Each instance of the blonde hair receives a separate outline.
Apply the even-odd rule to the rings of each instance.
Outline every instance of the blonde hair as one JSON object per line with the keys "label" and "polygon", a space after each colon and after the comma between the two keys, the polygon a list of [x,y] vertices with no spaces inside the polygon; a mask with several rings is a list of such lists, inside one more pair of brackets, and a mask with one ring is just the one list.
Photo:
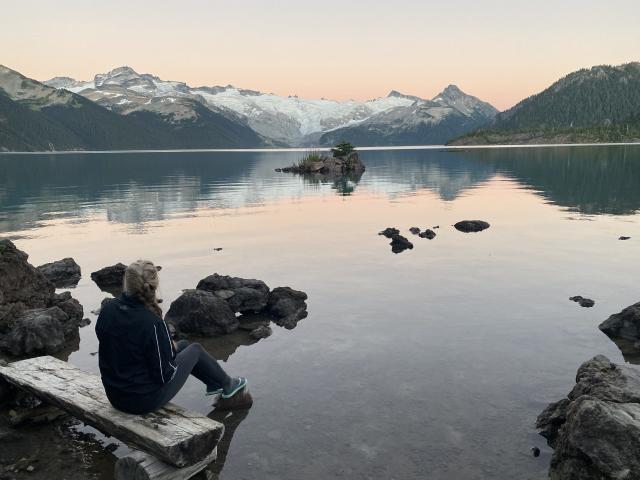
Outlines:
{"label": "blonde hair", "polygon": [[149,310],[161,317],[162,313],[156,294],[159,283],[158,271],[161,269],[155,266],[152,261],[144,260],[137,260],[129,265],[125,270],[123,286],[125,294],[142,302]]}

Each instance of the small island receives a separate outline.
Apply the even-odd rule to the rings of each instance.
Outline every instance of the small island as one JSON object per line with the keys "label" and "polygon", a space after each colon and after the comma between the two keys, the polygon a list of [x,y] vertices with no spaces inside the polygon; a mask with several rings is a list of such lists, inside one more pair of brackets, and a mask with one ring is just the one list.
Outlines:
{"label": "small island", "polygon": [[318,151],[311,151],[305,154],[296,164],[289,167],[279,168],[276,171],[288,173],[305,174],[341,175],[350,174],[362,174],[365,170],[365,166],[360,159],[358,154],[354,146],[346,141],[343,141],[331,149],[332,156],[328,156]]}

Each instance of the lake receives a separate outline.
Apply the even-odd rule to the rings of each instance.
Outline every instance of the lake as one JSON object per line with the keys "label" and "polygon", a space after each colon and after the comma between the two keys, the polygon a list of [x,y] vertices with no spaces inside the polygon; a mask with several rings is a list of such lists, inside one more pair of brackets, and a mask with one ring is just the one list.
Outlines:
{"label": "lake", "polygon": [[[194,288],[201,278],[214,273],[264,280],[270,287],[287,286],[307,292],[309,316],[292,331],[274,327],[274,335],[255,344],[204,345],[222,360],[229,373],[248,377],[255,402],[251,410],[215,417],[225,422],[228,433],[219,464],[212,469],[224,479],[512,479],[546,479],[551,451],[534,430],[535,418],[549,402],[559,399],[572,388],[577,367],[600,352],[616,362],[625,362],[618,348],[596,326],[608,316],[639,300],[637,266],[640,255],[640,146],[608,146],[465,150],[393,150],[360,152],[367,169],[360,179],[311,179],[273,171],[301,158],[299,152],[209,152],[0,155],[0,234],[14,240],[35,265],[71,256],[82,266],[83,278],[73,292],[93,325],[82,328],[79,346],[63,357],[86,370],[97,372],[95,310],[105,296],[89,278],[90,272],[115,263],[147,258],[162,266],[161,279],[165,309],[185,288]],[[201,384],[193,379],[174,401],[206,414],[213,410]],[[376,234],[387,227],[396,227],[415,244],[413,249],[394,255],[387,239]],[[492,225],[487,231],[464,234],[451,226],[462,219],[483,219]],[[439,227],[433,240],[418,238],[407,231],[411,227]],[[594,308],[582,308],[567,298],[579,294],[596,300]],[[104,450],[102,461],[111,465],[115,457]],[[540,446],[541,456],[534,459],[529,449]]]}

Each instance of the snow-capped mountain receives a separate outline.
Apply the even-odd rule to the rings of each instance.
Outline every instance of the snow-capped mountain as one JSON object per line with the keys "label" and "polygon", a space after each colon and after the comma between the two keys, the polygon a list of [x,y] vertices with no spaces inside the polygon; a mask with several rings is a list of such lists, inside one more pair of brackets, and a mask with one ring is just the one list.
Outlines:
{"label": "snow-capped mountain", "polygon": [[414,100],[408,105],[402,105],[383,111],[357,123],[329,131],[321,136],[319,143],[323,145],[332,145],[345,138],[358,145],[401,145],[442,144],[455,137],[480,127],[493,119],[498,112],[493,106],[463,92],[456,85],[450,85],[431,100],[406,96],[394,91],[389,95]]}
{"label": "snow-capped mountain", "polygon": [[[393,91],[386,97],[363,102],[351,100],[342,102],[324,99],[302,99],[295,96],[284,97],[272,94],[242,89],[232,86],[192,87],[183,82],[166,81],[149,74],[139,74],[129,67],[118,67],[108,73],[96,75],[92,81],[79,81],[66,77],[57,77],[44,82],[52,87],[65,89],[83,96],[115,112],[127,115],[133,112],[148,111],[161,115],[168,122],[173,123],[197,118],[197,103],[234,121],[242,121],[263,137],[274,144],[295,146],[317,144],[320,139],[335,134],[349,132],[372,123],[383,129],[385,124],[392,126],[401,123],[405,115],[408,122],[419,122],[425,118],[424,125],[432,125],[451,115],[464,123],[469,120],[478,121],[492,118],[498,112],[489,105],[463,93],[456,86],[450,86],[431,101]],[[428,114],[417,114],[427,110]]]}

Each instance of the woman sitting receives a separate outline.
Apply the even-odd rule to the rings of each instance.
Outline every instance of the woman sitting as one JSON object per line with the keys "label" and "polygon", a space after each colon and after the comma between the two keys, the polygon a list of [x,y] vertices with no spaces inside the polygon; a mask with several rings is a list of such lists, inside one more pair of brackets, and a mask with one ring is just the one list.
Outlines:
{"label": "woman sitting", "polygon": [[99,366],[106,395],[113,406],[122,411],[134,414],[144,414],[154,411],[167,403],[177,394],[191,373],[206,385],[206,395],[221,394],[222,398],[230,398],[246,386],[247,380],[241,377],[230,377],[213,357],[208,354],[200,344],[183,341],[174,343],[165,324],[156,294],[159,285],[158,268],[150,261],[138,260],[127,267],[124,278],[124,292],[120,297],[109,302],[101,309],[96,325],[96,331],[99,342]]}

